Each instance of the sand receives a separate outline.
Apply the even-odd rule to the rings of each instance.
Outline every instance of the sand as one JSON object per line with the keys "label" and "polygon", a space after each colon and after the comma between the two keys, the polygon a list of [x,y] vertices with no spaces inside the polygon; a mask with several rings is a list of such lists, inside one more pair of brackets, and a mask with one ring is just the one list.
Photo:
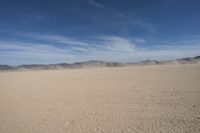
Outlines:
{"label": "sand", "polygon": [[171,132],[176,133],[200,133],[200,65],[163,65],[161,66],[141,66],[131,67],[109,68],[70,69],[64,70],[23,71],[7,72],[0,72],[0,133],[167,133]]}

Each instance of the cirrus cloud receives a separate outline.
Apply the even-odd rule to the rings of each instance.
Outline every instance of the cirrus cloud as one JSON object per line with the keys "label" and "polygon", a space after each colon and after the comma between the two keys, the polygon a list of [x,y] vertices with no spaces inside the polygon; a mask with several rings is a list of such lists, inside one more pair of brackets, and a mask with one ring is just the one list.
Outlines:
{"label": "cirrus cloud", "polygon": [[[195,56],[200,54],[200,41],[196,40],[187,40],[179,42],[168,42],[172,45],[163,45],[159,44],[149,48],[143,47],[131,40],[133,39],[116,36],[100,36],[93,38],[89,39],[89,41],[85,41],[63,36],[57,35],[35,35],[31,37],[36,41],[32,42],[8,41],[0,41],[0,64],[11,64],[11,65],[40,63],[44,64],[51,63],[59,63],[63,62],[70,63],[79,61],[94,60],[114,61],[125,62],[132,62],[149,59],[154,59],[161,60],[172,59],[191,56]],[[41,39],[43,42],[47,41],[47,43],[40,43]]]}

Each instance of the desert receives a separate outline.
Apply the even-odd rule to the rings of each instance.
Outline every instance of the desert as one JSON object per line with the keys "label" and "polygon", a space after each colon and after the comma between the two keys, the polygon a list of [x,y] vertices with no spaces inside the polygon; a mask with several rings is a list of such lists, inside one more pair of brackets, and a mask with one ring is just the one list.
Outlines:
{"label": "desert", "polygon": [[200,0],[0,0],[0,133],[200,133],[200,11]]}
{"label": "desert", "polygon": [[176,64],[174,65],[155,65],[139,66],[91,68],[49,70],[5,71],[0,71],[0,132],[4,133],[78,133],[165,133],[173,132],[182,133],[200,133],[200,64]]}

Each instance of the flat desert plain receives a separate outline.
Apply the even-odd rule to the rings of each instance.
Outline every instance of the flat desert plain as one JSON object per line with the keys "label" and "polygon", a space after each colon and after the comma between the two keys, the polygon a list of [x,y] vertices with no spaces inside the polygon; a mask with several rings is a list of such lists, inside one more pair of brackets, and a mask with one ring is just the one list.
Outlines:
{"label": "flat desert plain", "polygon": [[112,68],[99,68],[77,69],[25,71],[0,72],[0,133],[200,133],[200,64],[192,65],[168,65],[124,67]]}

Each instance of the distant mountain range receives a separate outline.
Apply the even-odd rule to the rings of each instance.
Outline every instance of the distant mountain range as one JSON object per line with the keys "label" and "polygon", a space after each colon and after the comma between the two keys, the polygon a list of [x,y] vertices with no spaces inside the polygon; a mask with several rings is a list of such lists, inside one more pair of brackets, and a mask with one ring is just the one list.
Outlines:
{"label": "distant mountain range", "polygon": [[197,57],[192,57],[184,58],[173,60],[162,61],[152,60],[147,60],[139,62],[131,63],[125,63],[113,62],[109,62],[94,60],[82,62],[78,62],[71,64],[64,63],[56,64],[46,64],[48,65],[40,64],[36,64],[24,65],[14,66],[4,65],[0,65],[0,70],[27,70],[32,69],[36,70],[45,69],[62,69],[79,68],[97,67],[113,67],[130,66],[147,65],[157,65],[174,64],[191,64],[200,63],[200,56],[195,56]]}

